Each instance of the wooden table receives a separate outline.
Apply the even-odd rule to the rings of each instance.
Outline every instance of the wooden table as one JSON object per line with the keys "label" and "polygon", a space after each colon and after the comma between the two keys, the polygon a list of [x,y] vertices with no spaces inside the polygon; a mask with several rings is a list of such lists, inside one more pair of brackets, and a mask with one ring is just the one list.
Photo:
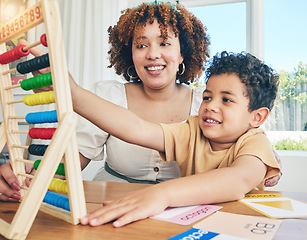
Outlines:
{"label": "wooden table", "polygon": [[[55,240],[66,239],[118,239],[148,240],[155,239],[167,239],[185,231],[191,228],[195,223],[189,226],[184,226],[157,220],[153,219],[149,219],[141,220],[120,228],[113,228],[111,224],[95,227],[77,225],[75,226],[56,218],[42,212],[39,212],[29,233],[27,239],[42,239],[46,240],[50,239]],[[119,183],[95,182],[84,181],[84,186],[88,211],[89,212],[101,207],[100,202],[116,198],[121,196],[128,192],[146,187],[146,185],[141,184]],[[292,240],[307,239],[307,219],[285,219],[274,237],[275,240]],[[259,213],[238,202],[231,202],[216,205],[223,206],[222,211],[247,215],[264,216]],[[19,203],[8,203],[0,202],[0,217],[8,221],[13,218],[15,212],[18,207]],[[281,192],[281,194],[306,202],[307,202],[307,194],[301,193],[287,193]],[[4,239],[1,235],[0,239]]]}

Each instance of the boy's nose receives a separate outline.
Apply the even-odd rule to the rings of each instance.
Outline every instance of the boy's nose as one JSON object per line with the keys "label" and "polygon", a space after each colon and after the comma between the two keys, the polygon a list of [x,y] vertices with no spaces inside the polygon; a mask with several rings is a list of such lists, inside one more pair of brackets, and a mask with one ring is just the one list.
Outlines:
{"label": "boy's nose", "polygon": [[216,102],[217,101],[209,101],[211,102],[207,103],[206,108],[207,111],[211,111],[218,112],[218,108],[219,110],[218,105]]}

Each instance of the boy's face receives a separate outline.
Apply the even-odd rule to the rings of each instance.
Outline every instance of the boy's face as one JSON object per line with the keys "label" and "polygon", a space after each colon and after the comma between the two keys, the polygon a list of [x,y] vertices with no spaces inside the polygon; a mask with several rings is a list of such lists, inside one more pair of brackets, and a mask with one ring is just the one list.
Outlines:
{"label": "boy's face", "polygon": [[199,125],[205,137],[209,139],[213,150],[220,150],[228,148],[243,134],[250,128],[249,124],[253,117],[253,113],[249,111],[249,98],[245,96],[245,87],[238,76],[235,74],[221,74],[219,75],[212,75],[209,79],[207,83],[206,89],[203,94],[203,100],[199,112]]}

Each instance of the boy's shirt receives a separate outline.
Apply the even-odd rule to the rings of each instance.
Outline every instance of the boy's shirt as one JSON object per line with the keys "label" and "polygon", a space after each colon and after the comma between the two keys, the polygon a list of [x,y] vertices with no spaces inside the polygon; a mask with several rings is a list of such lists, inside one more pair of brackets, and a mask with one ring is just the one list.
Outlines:
{"label": "boy's shirt", "polygon": [[[199,173],[203,173],[213,169],[230,166],[233,161],[240,156],[245,155],[249,155],[256,156],[268,166],[268,170],[264,179],[266,179],[278,174],[280,172],[280,168],[274,156],[271,145],[263,130],[258,128],[256,129],[251,129],[244,134],[228,149],[217,151],[213,151],[207,138],[202,133],[200,128],[199,128],[197,116],[190,116],[185,123],[164,124],[160,124],[164,132],[165,148],[165,152],[159,154],[163,160],[167,162],[176,160],[181,170],[181,176],[186,176]],[[264,181],[258,186],[258,189],[264,189]]]}

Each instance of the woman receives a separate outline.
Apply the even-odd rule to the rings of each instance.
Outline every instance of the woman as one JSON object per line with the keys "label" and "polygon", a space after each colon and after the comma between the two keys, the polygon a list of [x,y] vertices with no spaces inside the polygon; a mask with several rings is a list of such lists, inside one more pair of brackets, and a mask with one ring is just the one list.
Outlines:
{"label": "woman", "polygon": [[[150,121],[168,123],[185,121],[189,115],[197,115],[203,88],[190,89],[187,85],[202,74],[204,63],[209,56],[209,40],[204,27],[198,19],[180,5],[175,6],[169,3],[157,3],[145,4],[126,10],[120,18],[116,26],[109,28],[109,40],[111,44],[110,55],[110,67],[114,67],[117,74],[122,75],[129,82],[124,84],[116,82],[101,82],[95,85],[93,91],[99,96],[131,110],[139,116]],[[100,170],[94,180],[113,181],[123,181],[145,183],[155,183],[181,176],[175,163],[167,164],[162,162],[157,151],[144,148],[124,142],[103,132],[85,120],[81,120],[77,132],[82,169],[92,160],[102,160],[105,146],[107,155],[105,166]],[[152,23],[145,26],[147,22]]]}

